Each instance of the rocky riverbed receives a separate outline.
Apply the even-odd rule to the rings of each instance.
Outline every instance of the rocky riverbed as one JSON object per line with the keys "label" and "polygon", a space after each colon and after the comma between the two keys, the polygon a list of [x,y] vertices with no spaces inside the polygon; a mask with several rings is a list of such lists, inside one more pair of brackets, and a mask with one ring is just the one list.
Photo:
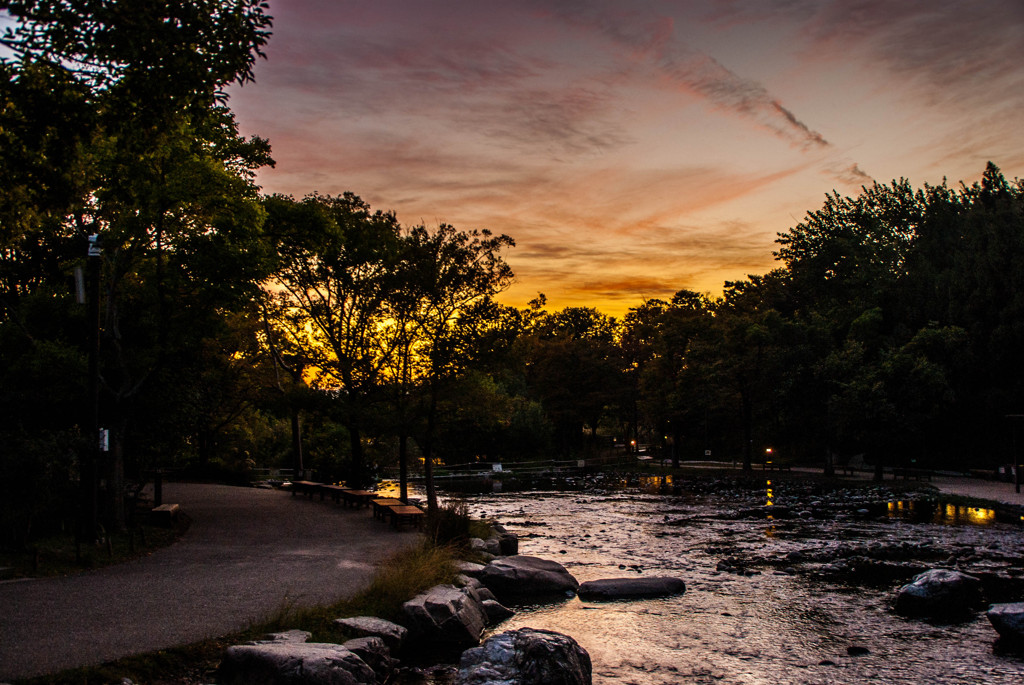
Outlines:
{"label": "rocky riverbed", "polygon": [[677,481],[655,478],[630,482],[609,478],[573,483],[574,491],[550,490],[470,496],[473,514],[495,519],[520,536],[520,553],[559,560],[581,581],[628,575],[672,575],[686,580],[687,593],[669,598],[601,603],[573,599],[557,603],[522,606],[499,630],[527,627],[554,630],[573,636],[592,656],[594,683],[849,683],[878,678],[891,683],[1019,683],[1024,676],[1024,656],[1001,648],[981,606],[963,619],[941,621],[902,617],[893,610],[897,589],[926,568],[957,569],[982,579],[984,603],[1024,601],[1024,532],[1017,513],[935,502],[935,493],[923,485],[917,492],[877,485],[833,487],[816,481],[785,476],[781,478],[703,477]]}

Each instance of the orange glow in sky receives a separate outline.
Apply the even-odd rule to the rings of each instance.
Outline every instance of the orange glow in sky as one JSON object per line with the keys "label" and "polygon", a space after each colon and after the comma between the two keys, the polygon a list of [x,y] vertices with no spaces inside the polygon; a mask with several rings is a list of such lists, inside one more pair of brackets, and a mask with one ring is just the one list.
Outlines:
{"label": "orange glow in sky", "polygon": [[796,2],[741,0],[575,2],[269,0],[275,32],[253,83],[233,90],[231,100],[243,133],[269,137],[278,166],[258,175],[264,192],[293,194],[355,192],[378,209],[395,211],[403,225],[449,223],[461,229],[485,228],[512,236],[518,245],[506,255],[518,278],[502,300],[520,306],[543,291],[551,308],[587,304],[615,316],[651,297],[669,297],[680,288],[720,294],[723,283],[773,269],[774,239],[821,205],[828,192],[856,195],[861,185],[907,177],[913,184],[975,182],[991,159],[1011,179],[1024,173],[1024,4],[1017,0],[983,2],[842,0]]}

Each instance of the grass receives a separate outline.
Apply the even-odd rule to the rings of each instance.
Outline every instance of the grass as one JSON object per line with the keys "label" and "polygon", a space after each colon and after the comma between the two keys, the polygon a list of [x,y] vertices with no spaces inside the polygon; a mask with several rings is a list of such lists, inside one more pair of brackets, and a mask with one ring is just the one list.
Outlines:
{"label": "grass", "polygon": [[306,607],[282,606],[276,614],[237,633],[180,647],[123,658],[100,666],[74,669],[38,678],[14,681],[18,685],[93,685],[120,684],[125,677],[137,685],[190,685],[213,682],[216,669],[226,647],[259,638],[266,633],[294,629],[312,632],[312,641],[341,643],[350,637],[332,624],[336,618],[366,615],[392,620],[398,616],[404,602],[434,585],[453,582],[456,574],[456,550],[448,546],[436,546],[428,542],[419,547],[393,555],[379,566],[369,587],[351,598],[326,606]]}
{"label": "grass", "polygon": [[107,535],[99,544],[77,544],[73,534],[61,534],[37,540],[22,550],[0,550],[0,567],[7,568],[3,576],[10,578],[48,577],[74,574],[86,569],[97,568],[126,562],[132,559],[147,555],[176,541],[188,528],[188,517],[183,517],[175,527],[162,527],[145,524],[128,530]]}

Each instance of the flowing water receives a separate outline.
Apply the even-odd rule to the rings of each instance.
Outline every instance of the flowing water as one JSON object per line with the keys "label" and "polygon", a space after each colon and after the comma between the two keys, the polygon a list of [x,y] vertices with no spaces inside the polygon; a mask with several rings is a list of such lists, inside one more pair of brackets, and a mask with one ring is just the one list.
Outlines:
{"label": "flowing water", "polygon": [[[520,553],[558,560],[580,581],[641,574],[678,576],[687,582],[686,593],[675,597],[645,601],[585,602],[575,597],[560,603],[518,607],[516,616],[494,629],[498,632],[527,626],[558,631],[573,636],[592,656],[595,683],[653,685],[676,683],[767,684],[855,683],[878,680],[887,683],[1024,683],[1024,657],[998,653],[992,646],[997,636],[982,612],[969,621],[944,624],[900,617],[891,610],[895,591],[906,579],[864,584],[827,572],[836,566],[824,563],[787,567],[788,560],[848,555],[853,551],[881,550],[909,556],[952,552],[997,572],[1024,557],[1021,525],[1001,524],[989,510],[935,507],[892,501],[885,511],[821,518],[809,514],[779,520],[769,514],[762,518],[734,517],[736,493],[658,494],[657,481],[636,487],[487,494],[466,497],[473,514],[499,521],[520,537]],[[777,505],[781,496],[768,480],[758,503]]]}

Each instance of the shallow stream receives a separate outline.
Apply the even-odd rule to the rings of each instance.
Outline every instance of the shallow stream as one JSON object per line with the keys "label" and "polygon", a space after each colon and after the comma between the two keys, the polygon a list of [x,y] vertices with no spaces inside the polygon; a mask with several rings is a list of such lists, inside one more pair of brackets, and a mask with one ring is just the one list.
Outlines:
{"label": "shallow stream", "polygon": [[[840,493],[849,513],[820,515],[836,496],[811,492],[790,498],[786,519],[773,517],[765,503],[787,504],[785,489],[768,482],[761,492],[719,484],[703,494],[665,494],[664,482],[650,481],[630,487],[603,487],[572,492],[540,491],[466,496],[472,515],[495,519],[520,536],[520,553],[558,560],[581,581],[640,574],[678,576],[687,582],[687,592],[677,597],[645,601],[585,602],[576,597],[557,604],[515,607],[518,613],[495,631],[526,627],[549,629],[572,635],[592,656],[595,683],[658,685],[665,683],[787,684],[883,682],[888,683],[985,683],[1018,685],[1024,681],[1024,656],[994,652],[996,635],[982,611],[966,622],[944,624],[900,617],[891,610],[896,590],[908,578],[888,577],[865,582],[844,572],[847,561],[873,556],[880,569],[894,576],[913,574],[902,565],[949,565],[1006,576],[1015,594],[1024,552],[1022,526],[998,522],[991,511],[942,506],[924,516],[895,501],[882,511],[864,495]],[[755,507],[745,515],[736,514],[745,507]]]}

